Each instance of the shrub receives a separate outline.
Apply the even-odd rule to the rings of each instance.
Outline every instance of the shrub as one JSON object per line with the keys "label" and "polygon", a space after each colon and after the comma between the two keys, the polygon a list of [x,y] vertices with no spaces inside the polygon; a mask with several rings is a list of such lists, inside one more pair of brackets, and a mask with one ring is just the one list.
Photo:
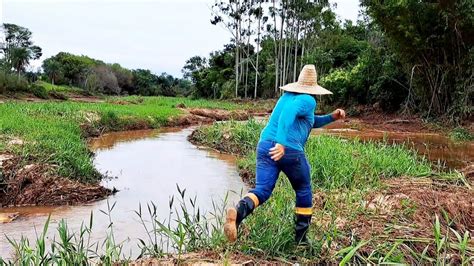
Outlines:
{"label": "shrub", "polygon": [[68,99],[67,95],[61,92],[52,90],[53,91],[49,91],[48,93],[51,98],[62,100],[68,100]]}
{"label": "shrub", "polygon": [[48,93],[45,87],[41,86],[42,85],[32,84],[29,89],[31,93],[32,93],[37,97],[43,99],[48,99],[49,97]]}
{"label": "shrub", "polygon": [[0,72],[0,93],[14,92],[27,91],[28,89],[28,83],[26,79],[24,77],[8,73],[2,72]]}

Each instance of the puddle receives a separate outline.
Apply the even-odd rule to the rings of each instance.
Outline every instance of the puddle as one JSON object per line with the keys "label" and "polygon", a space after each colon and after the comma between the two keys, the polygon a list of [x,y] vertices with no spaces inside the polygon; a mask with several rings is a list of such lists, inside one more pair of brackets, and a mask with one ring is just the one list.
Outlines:
{"label": "puddle", "polygon": [[454,142],[449,138],[440,134],[432,133],[402,132],[384,131],[368,129],[363,129],[359,130],[349,128],[345,125],[340,123],[335,123],[330,127],[313,130],[313,134],[326,134],[338,136],[351,139],[359,139],[363,141],[385,141],[389,143],[403,144],[412,149],[432,162],[437,165],[439,163],[442,167],[450,169],[460,169],[466,166],[474,163],[474,142]]}
{"label": "puddle", "polygon": [[[152,201],[158,206],[158,214],[160,218],[167,219],[169,212],[169,198],[178,195],[176,183],[182,188],[186,188],[186,195],[192,197],[197,196],[197,205],[200,209],[201,213],[212,210],[212,201],[221,202],[227,191],[235,191],[229,194],[229,202],[233,204],[239,199],[241,192],[245,193],[247,188],[239,176],[237,171],[234,157],[198,148],[187,141],[187,136],[192,132],[192,128],[183,129],[169,128],[161,131],[150,130],[122,132],[107,134],[91,142],[90,147],[96,154],[94,162],[100,172],[117,177],[103,182],[104,186],[119,189],[118,193],[108,199],[111,204],[116,202],[112,215],[117,242],[125,241],[124,250],[135,250],[134,255],[138,255],[136,251],[137,238],[145,239],[146,235],[134,211],[138,209],[139,203],[146,209],[146,203]],[[107,209],[107,200],[103,200],[92,204],[77,206],[0,208],[0,215],[18,214],[15,220],[9,223],[0,224],[0,257],[6,258],[11,257],[11,248],[7,241],[5,235],[18,240],[22,234],[30,239],[30,243],[34,243],[36,232],[40,233],[49,214],[51,214],[51,223],[48,236],[51,237],[57,233],[56,229],[60,219],[66,219],[70,230],[76,231],[84,220],[87,224],[92,211],[94,218],[92,241],[99,241],[104,239],[107,228],[109,224],[107,216],[99,211]]]}

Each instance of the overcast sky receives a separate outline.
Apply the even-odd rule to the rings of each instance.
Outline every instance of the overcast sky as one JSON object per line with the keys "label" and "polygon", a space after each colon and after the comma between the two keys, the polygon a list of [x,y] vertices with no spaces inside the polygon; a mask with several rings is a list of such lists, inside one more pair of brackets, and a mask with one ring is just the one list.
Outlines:
{"label": "overcast sky", "polygon": [[[78,54],[82,54],[111,63],[118,63],[127,68],[142,68],[149,69],[156,73],[166,72],[181,77],[181,69],[187,59],[195,55],[207,56],[210,52],[222,48],[224,44],[229,42],[231,35],[221,27],[210,24],[210,6],[215,0],[140,0],[95,0],[0,0],[2,9],[0,16],[3,23],[13,23],[29,28],[33,33],[33,41],[43,49],[42,59],[49,57],[63,51]],[[347,19],[356,20],[359,8],[357,0],[333,0],[337,5],[336,12],[341,19]],[[38,61],[31,64],[35,67],[39,66],[42,62]]]}

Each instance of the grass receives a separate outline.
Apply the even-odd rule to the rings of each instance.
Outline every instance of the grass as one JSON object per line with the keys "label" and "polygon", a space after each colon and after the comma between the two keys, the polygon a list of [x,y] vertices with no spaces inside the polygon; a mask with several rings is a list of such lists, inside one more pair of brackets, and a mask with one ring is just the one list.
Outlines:
{"label": "grass", "polygon": [[[332,189],[356,187],[368,187],[377,185],[381,177],[416,176],[429,176],[432,172],[429,162],[416,156],[415,152],[408,150],[401,146],[381,143],[366,143],[356,140],[352,141],[342,140],[336,137],[326,136],[310,137],[306,145],[307,158],[312,168],[312,178],[314,186],[324,189]],[[255,150],[263,124],[253,121],[246,123],[235,122],[223,123],[217,123],[210,127],[203,127],[194,134],[194,139],[201,144],[236,154],[245,155],[239,166],[244,169],[254,173],[255,161]]]}
{"label": "grass", "polygon": [[[51,164],[56,166],[57,173],[62,176],[83,181],[97,181],[100,177],[92,164],[91,155],[86,144],[86,138],[90,133],[97,134],[107,131],[116,131],[129,129],[152,128],[157,128],[166,124],[170,118],[180,115],[182,112],[174,106],[183,103],[189,107],[232,109],[241,109],[242,105],[229,102],[198,100],[192,100],[184,98],[150,97],[115,97],[107,98],[106,102],[96,103],[83,103],[67,101],[60,102],[54,101],[48,101],[37,103],[31,103],[19,101],[8,101],[0,105],[0,148],[0,152],[11,152],[20,156],[30,162]],[[11,138],[19,138],[24,141],[24,145],[6,145]],[[123,104],[116,104],[119,100]]]}
{"label": "grass", "polygon": [[76,93],[80,93],[84,91],[83,89],[77,87],[64,85],[54,85],[48,82],[42,81],[38,81],[34,84],[41,86],[45,88],[47,92],[55,91],[56,92],[69,93],[73,92]]}
{"label": "grass", "polygon": [[474,134],[465,128],[461,127],[457,127],[453,129],[452,129],[450,133],[449,134],[450,138],[455,141],[473,141],[474,139]]}

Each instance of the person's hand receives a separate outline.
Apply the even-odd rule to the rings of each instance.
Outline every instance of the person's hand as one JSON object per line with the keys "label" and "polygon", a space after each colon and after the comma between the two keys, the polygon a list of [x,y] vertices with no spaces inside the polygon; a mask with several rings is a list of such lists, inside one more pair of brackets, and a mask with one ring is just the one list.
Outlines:
{"label": "person's hand", "polygon": [[331,114],[334,120],[344,119],[346,116],[346,114],[344,110],[342,109],[336,109],[336,110],[331,113],[333,114]]}
{"label": "person's hand", "polygon": [[271,147],[269,154],[274,161],[278,161],[279,160],[284,156],[285,152],[285,147],[282,145],[277,143],[272,149]]}

